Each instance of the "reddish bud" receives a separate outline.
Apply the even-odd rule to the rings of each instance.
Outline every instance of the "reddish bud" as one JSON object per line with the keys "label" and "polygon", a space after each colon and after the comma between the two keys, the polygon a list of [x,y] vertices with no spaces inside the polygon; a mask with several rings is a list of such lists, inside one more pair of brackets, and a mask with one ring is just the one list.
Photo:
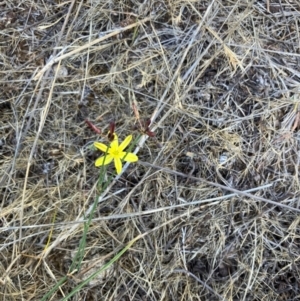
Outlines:
{"label": "reddish bud", "polygon": [[155,137],[155,133],[150,130],[149,127],[151,123],[151,119],[146,119],[148,120],[145,120],[143,124],[144,126],[144,133],[150,137]]}
{"label": "reddish bud", "polygon": [[155,137],[155,133],[149,130],[148,130],[144,133],[146,134],[150,137]]}
{"label": "reddish bud", "polygon": [[114,140],[115,126],[115,122],[113,121],[111,121],[109,126],[109,130],[108,137],[109,141],[113,141]]}
{"label": "reddish bud", "polygon": [[101,134],[101,130],[94,125],[93,123],[86,119],[85,121],[89,128],[95,132],[95,133],[100,134]]}

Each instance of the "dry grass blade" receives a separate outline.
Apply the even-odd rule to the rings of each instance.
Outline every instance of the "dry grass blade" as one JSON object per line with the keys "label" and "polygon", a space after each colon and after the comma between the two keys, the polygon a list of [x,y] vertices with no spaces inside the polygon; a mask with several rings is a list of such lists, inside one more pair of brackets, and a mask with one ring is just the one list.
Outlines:
{"label": "dry grass blade", "polygon": [[242,64],[235,53],[226,45],[214,30],[208,27],[207,26],[207,30],[223,45],[225,54],[228,59],[230,63],[233,67],[234,69],[234,73],[236,72],[237,64],[244,73],[245,70]]}
{"label": "dry grass blade", "polygon": [[47,70],[52,67],[55,63],[61,62],[61,60],[71,57],[83,51],[88,49],[92,46],[106,40],[119,34],[125,31],[135,27],[142,23],[149,21],[152,18],[146,18],[142,20],[129,25],[123,28],[117,29],[112,32],[107,34],[104,36],[94,40],[65,54],[63,54],[63,50],[61,55],[50,60],[34,78],[34,80],[38,80],[45,72]]}

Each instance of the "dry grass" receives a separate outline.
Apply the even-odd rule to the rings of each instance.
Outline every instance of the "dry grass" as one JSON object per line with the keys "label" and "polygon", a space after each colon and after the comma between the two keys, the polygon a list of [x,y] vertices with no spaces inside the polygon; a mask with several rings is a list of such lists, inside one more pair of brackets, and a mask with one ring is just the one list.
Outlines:
{"label": "dry grass", "polygon": [[[107,132],[110,119],[116,119],[118,136],[123,137],[134,131],[136,122],[131,105],[135,101],[142,119],[152,117],[156,139],[144,137],[137,149],[140,162],[129,166],[100,197],[93,223],[89,230],[82,269],[70,277],[50,300],[59,300],[73,290],[75,286],[108,261],[131,240],[142,234],[141,238],[116,262],[71,298],[71,300],[244,300],[300,300],[299,170],[300,152],[300,67],[300,3],[292,0],[241,1],[137,0],[111,1],[102,0],[80,1],[20,1],[12,0],[0,3],[1,86],[0,109],[0,164],[0,300],[39,300],[67,273],[83,232],[82,220],[95,198],[99,170],[94,167],[94,160],[99,155],[88,147],[98,138],[85,124],[86,117]],[[46,245],[52,230],[51,241]]]}

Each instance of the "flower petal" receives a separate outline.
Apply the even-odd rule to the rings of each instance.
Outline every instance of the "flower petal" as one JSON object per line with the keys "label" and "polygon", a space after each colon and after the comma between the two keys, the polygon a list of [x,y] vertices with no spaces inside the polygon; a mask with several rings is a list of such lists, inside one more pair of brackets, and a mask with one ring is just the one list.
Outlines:
{"label": "flower petal", "polygon": [[120,174],[122,170],[122,163],[120,158],[115,158],[114,161],[115,167],[118,175],[119,174]]}
{"label": "flower petal", "polygon": [[119,150],[122,151],[128,146],[132,139],[132,135],[130,135],[126,137],[124,141],[123,141],[119,147]]}
{"label": "flower petal", "polygon": [[104,152],[107,152],[108,147],[104,144],[99,142],[94,142],[94,146],[98,149]]}
{"label": "flower petal", "polygon": [[127,154],[124,159],[124,161],[129,162],[137,162],[138,160],[138,158],[136,154],[132,153],[127,153]]}
{"label": "flower petal", "polygon": [[110,144],[110,148],[113,149],[118,149],[119,147],[118,138],[117,134],[114,133],[114,139]]}
{"label": "flower petal", "polygon": [[96,167],[103,166],[103,165],[107,165],[112,162],[113,158],[111,155],[107,154],[106,156],[98,157],[100,158],[96,159],[95,164]]}

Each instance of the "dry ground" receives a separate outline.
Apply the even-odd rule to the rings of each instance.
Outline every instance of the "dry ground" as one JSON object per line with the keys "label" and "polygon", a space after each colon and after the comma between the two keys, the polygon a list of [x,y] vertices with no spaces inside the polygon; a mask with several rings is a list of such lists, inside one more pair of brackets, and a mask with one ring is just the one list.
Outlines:
{"label": "dry ground", "polygon": [[[83,232],[82,220],[96,198],[96,185],[99,173],[93,162],[100,154],[90,147],[95,140],[105,141],[84,124],[87,118],[106,133],[110,120],[115,119],[117,133],[122,138],[131,133],[136,136],[137,121],[132,108],[135,103],[142,120],[152,118],[156,138],[144,136],[138,149],[139,163],[130,165],[100,198],[88,233],[82,269],[70,276],[50,300],[60,300],[91,274],[105,264],[131,240],[145,233],[121,258],[80,290],[69,300],[238,300],[300,300],[299,162],[300,158],[299,110],[300,76],[300,3],[296,0],[218,0],[206,1],[184,0],[122,0],[63,1],[59,0],[12,0],[0,2],[1,91],[0,102],[0,207],[0,300],[40,300],[68,271]],[[114,172],[112,165],[108,170],[108,176]]]}

